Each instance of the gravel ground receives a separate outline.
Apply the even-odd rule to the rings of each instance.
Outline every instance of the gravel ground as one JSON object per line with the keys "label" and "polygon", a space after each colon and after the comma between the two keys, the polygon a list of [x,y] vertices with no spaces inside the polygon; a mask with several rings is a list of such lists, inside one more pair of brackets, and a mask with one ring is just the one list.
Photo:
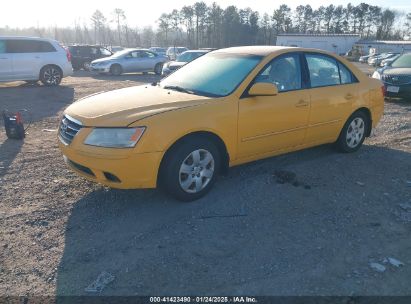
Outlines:
{"label": "gravel ground", "polygon": [[[0,107],[12,109],[29,108],[33,114],[33,122],[24,142],[6,140],[4,129],[0,130],[0,295],[89,295],[86,289],[103,272],[112,274],[111,281],[100,294],[105,295],[218,295],[235,294],[258,295],[411,295],[411,108],[411,102],[387,101],[383,119],[361,150],[353,154],[340,154],[328,145],[231,168],[228,176],[222,177],[209,195],[193,203],[181,203],[173,200],[156,190],[112,190],[86,181],[67,168],[57,147],[56,131],[62,110],[76,99],[97,92],[155,81],[155,75],[129,75],[118,77],[94,77],[80,72],[66,79],[60,88],[50,88],[12,83],[0,85]],[[400,266],[389,263],[385,258],[394,258],[402,262]]]}

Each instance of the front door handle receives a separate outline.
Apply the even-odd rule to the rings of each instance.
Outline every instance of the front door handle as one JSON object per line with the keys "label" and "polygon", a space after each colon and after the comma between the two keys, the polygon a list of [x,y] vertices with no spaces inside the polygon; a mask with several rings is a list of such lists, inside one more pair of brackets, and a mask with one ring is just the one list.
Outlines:
{"label": "front door handle", "polygon": [[309,102],[303,99],[302,99],[297,102],[295,106],[298,107],[305,107],[309,105]]}

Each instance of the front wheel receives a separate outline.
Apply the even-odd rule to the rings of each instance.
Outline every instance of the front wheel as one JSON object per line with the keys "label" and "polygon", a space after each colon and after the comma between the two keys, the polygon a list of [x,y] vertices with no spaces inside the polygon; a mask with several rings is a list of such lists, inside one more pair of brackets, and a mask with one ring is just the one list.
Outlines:
{"label": "front wheel", "polygon": [[43,84],[47,86],[56,86],[60,84],[62,79],[63,74],[59,68],[55,66],[46,66],[41,70],[40,75],[40,79]]}
{"label": "front wheel", "polygon": [[200,198],[206,194],[212,187],[218,174],[220,166],[220,154],[215,144],[207,139],[199,138],[191,138],[177,145],[166,157],[161,174],[162,179],[161,183],[166,191],[177,199],[183,201],[192,201]]}
{"label": "front wheel", "polygon": [[112,65],[110,69],[110,73],[115,76],[119,76],[121,75],[123,71],[122,72],[122,67],[120,65],[116,64],[114,65]]}
{"label": "front wheel", "polygon": [[365,139],[368,128],[369,119],[367,117],[363,112],[359,111],[354,113],[347,121],[343,128],[339,137],[336,144],[339,149],[344,152],[348,153],[357,151],[362,145]]}

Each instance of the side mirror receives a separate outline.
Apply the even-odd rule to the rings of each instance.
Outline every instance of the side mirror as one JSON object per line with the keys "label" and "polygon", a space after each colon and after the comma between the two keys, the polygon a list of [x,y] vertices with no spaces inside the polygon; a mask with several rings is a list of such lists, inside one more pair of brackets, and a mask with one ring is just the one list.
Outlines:
{"label": "side mirror", "polygon": [[251,88],[249,89],[248,94],[251,96],[274,96],[278,94],[278,89],[276,85],[271,83],[267,83],[261,82],[259,83],[257,83],[253,84]]}

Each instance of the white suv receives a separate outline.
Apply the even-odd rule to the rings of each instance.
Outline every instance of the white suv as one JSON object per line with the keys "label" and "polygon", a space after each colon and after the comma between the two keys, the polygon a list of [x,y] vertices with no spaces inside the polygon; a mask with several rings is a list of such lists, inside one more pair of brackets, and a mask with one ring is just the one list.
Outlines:
{"label": "white suv", "polygon": [[44,85],[49,86],[59,85],[63,77],[69,76],[73,74],[71,62],[71,54],[56,41],[48,39],[24,37],[4,37],[0,36],[0,81],[4,82],[21,80],[29,82],[36,82],[40,80]]}

